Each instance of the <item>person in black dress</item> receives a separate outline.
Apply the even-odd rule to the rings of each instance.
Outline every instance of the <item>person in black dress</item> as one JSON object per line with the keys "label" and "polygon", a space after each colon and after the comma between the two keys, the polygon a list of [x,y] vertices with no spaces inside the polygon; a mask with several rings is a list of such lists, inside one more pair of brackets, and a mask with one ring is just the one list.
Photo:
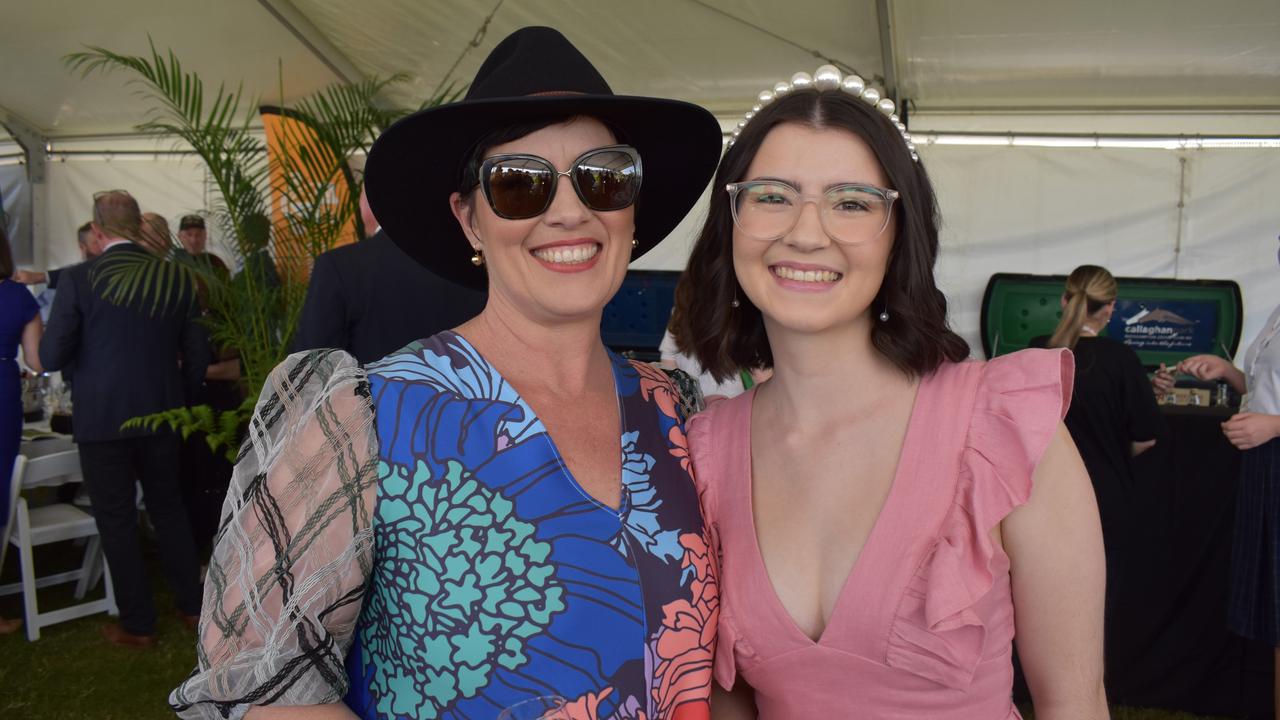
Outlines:
{"label": "person in black dress", "polygon": [[[1131,545],[1126,519],[1131,517],[1134,482],[1132,458],[1152,447],[1165,432],[1165,424],[1157,404],[1153,385],[1136,353],[1125,344],[1098,334],[1108,323],[1114,310],[1118,286],[1113,276],[1103,267],[1088,265],[1077,267],[1068,277],[1062,299],[1063,316],[1052,336],[1035,338],[1030,344],[1039,347],[1066,347],[1075,353],[1075,392],[1065,423],[1083,459],[1095,489],[1103,531],[1107,563],[1107,609],[1109,614],[1124,578],[1124,561]],[[1173,379],[1162,367],[1156,387],[1163,387]]]}

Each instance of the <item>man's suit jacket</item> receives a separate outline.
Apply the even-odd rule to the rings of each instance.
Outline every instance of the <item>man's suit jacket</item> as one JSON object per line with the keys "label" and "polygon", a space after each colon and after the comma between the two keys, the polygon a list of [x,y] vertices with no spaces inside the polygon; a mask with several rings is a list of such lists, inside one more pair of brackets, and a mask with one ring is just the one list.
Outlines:
{"label": "man's suit jacket", "polygon": [[473,317],[483,309],[486,294],[454,284],[428,271],[398,248],[382,230],[370,238],[326,252],[316,258],[293,346],[294,351],[333,347],[348,350],[362,363],[373,362],[417,339],[425,338],[458,325]]}
{"label": "man's suit jacket", "polygon": [[75,363],[75,387],[73,399],[73,431],[76,442],[96,442],[149,434],[139,429],[122,434],[120,425],[132,418],[182,406],[187,392],[198,387],[211,360],[206,330],[198,324],[198,309],[192,292],[180,292],[157,308],[150,294],[139,293],[139,297],[127,305],[117,305],[104,297],[105,283],[93,281],[96,268],[127,258],[127,254],[146,252],[132,244],[114,246],[100,257],[64,270],[38,354],[47,370],[58,370]]}

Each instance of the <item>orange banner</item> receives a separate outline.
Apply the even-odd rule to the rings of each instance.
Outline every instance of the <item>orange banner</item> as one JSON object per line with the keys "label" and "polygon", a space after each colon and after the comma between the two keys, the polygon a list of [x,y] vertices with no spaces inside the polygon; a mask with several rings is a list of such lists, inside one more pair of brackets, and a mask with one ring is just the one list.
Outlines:
{"label": "orange banner", "polygon": [[351,182],[344,158],[337,158],[331,148],[322,142],[305,118],[286,109],[264,106],[260,110],[267,139],[271,188],[271,213],[275,242],[273,250],[279,270],[291,278],[304,280],[308,277],[314,256],[325,250],[356,242],[355,214],[351,211]]}

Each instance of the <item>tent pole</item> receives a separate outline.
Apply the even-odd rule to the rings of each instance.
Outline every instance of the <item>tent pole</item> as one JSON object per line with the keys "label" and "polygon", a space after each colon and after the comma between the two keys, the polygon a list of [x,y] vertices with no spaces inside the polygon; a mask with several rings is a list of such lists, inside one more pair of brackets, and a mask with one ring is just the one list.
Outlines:
{"label": "tent pole", "polygon": [[[887,97],[893,100],[896,106],[902,106],[897,83],[896,50],[893,34],[892,19],[893,15],[892,0],[876,0],[876,6],[884,81],[884,89]],[[905,113],[901,113],[905,118]]]}
{"label": "tent pole", "polygon": [[366,78],[353,63],[325,37],[315,25],[289,0],[259,0],[259,4],[283,27],[291,33],[305,47],[343,82],[347,84],[357,84]]}
{"label": "tent pole", "polygon": [[1186,201],[1188,194],[1187,181],[1188,159],[1185,155],[1180,154],[1179,161],[1180,172],[1177,208],[1177,223],[1175,231],[1174,260],[1173,278],[1179,279],[1180,260],[1181,256],[1185,221],[1184,216]]}
{"label": "tent pole", "polygon": [[29,248],[13,248],[15,263],[27,258],[36,267],[44,267],[47,251],[47,240],[44,236],[46,216],[48,139],[32,124],[12,111],[0,107],[0,121],[24,150],[31,201],[26,209]]}

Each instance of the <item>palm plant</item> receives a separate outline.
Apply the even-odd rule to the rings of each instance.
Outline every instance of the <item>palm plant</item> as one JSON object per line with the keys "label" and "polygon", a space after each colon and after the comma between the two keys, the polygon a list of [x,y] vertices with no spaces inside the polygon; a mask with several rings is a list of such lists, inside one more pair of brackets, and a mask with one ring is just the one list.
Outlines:
{"label": "palm plant", "polygon": [[[247,399],[238,409],[217,413],[207,406],[180,408],[129,421],[153,429],[167,425],[187,436],[196,431],[204,432],[211,448],[234,456],[238,440],[268,374],[287,355],[305,296],[308,271],[315,256],[335,246],[341,236],[354,224],[356,238],[365,236],[357,206],[363,180],[349,169],[352,155],[367,152],[375,136],[407,111],[379,108],[374,99],[387,85],[404,80],[402,76],[329,86],[279,112],[301,122],[281,122],[280,143],[289,151],[272,154],[251,125],[257,116],[257,103],[246,101],[242,85],[231,91],[224,83],[209,95],[199,74],[184,69],[172,49],[162,54],[152,41],[150,57],[125,55],[96,46],[65,57],[68,67],[87,77],[97,72],[126,71],[148,109],[145,121],[135,127],[140,133],[175,137],[189,145],[204,163],[218,193],[210,212],[227,236],[236,265],[245,270],[234,276],[185,253],[170,236],[171,251],[161,257],[133,253],[114,263],[101,265],[93,282],[104,284],[106,296],[115,302],[149,301],[155,310],[198,285],[206,310],[203,319],[214,345],[237,352]],[[427,107],[455,100],[460,93],[451,84],[423,103]],[[268,213],[273,192],[279,207],[288,209],[284,221],[271,222]]]}

